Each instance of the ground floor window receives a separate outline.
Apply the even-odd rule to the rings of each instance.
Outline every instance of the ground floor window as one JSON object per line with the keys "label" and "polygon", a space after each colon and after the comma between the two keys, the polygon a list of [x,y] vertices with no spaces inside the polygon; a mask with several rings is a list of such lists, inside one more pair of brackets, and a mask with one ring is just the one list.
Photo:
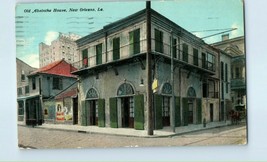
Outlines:
{"label": "ground floor window", "polygon": [[18,104],[18,115],[24,115],[24,102],[23,101],[19,101]]}

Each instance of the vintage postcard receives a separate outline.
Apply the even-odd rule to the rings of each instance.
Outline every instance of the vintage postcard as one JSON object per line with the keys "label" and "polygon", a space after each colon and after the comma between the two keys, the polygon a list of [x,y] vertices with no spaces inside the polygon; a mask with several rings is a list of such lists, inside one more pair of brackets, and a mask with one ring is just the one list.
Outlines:
{"label": "vintage postcard", "polygon": [[240,0],[226,0],[222,1],[206,0],[177,0],[173,1],[105,2],[47,3],[17,3],[16,8],[16,54],[17,76],[17,109],[18,145],[21,149],[26,148],[38,149],[55,148],[84,148],[131,147],[207,145],[242,145],[247,144],[246,68],[246,58],[244,30],[244,2]]}

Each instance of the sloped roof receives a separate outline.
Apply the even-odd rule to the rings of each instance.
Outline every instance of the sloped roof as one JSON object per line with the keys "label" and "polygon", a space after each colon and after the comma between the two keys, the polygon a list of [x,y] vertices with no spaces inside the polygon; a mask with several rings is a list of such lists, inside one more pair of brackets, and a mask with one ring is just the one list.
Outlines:
{"label": "sloped roof", "polygon": [[68,97],[76,97],[77,95],[77,88],[75,88],[77,87],[73,88],[65,92],[64,92],[54,98],[56,99],[59,100],[57,99],[62,99]]}
{"label": "sloped roof", "polygon": [[56,61],[41,68],[37,69],[37,70],[32,72],[29,76],[31,76],[37,74],[48,74],[62,76],[67,77],[71,77],[76,78],[76,76],[70,73],[71,69],[78,70],[70,64],[68,63],[63,59],[62,59],[58,61]]}

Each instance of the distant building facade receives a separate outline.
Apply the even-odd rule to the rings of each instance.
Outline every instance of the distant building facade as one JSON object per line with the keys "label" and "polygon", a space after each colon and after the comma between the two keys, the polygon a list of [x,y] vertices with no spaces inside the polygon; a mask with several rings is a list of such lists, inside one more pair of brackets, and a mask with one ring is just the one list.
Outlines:
{"label": "distant building facade", "polygon": [[[62,94],[63,92],[66,93],[69,91],[73,91],[71,93],[58,98],[67,100],[67,98],[77,98],[77,83],[76,85],[77,80],[76,76],[70,74],[71,65],[67,63],[64,59],[54,62],[34,71],[27,75],[28,79],[29,87],[29,92],[27,96],[23,96],[20,98],[18,98],[18,102],[22,102],[24,110],[24,123],[27,125],[41,125],[44,121],[49,122],[53,122],[53,123],[57,122],[57,112],[64,116],[65,115],[72,114],[74,105],[70,105],[77,102],[67,101],[69,104],[57,103],[55,98]],[[59,122],[64,123],[65,121],[65,117],[64,120],[60,119]],[[72,120],[72,118],[67,118]],[[72,123],[72,121],[69,122]]]}
{"label": "distant building facade", "polygon": [[79,60],[80,59],[77,50],[77,46],[75,42],[75,40],[79,39],[81,37],[72,33],[66,34],[59,33],[59,35],[57,39],[51,42],[51,45],[48,45],[44,43],[43,42],[39,44],[39,66],[40,68],[45,66],[53,62],[58,61],[64,58],[66,62],[71,63],[73,63]]}
{"label": "distant building facade", "polygon": [[231,56],[231,80],[230,84],[231,90],[231,98],[234,110],[235,109],[242,109],[246,108],[246,60],[244,42],[244,36],[239,37],[230,39],[228,34],[222,36],[222,41],[212,44],[213,46],[222,50],[226,53]]}
{"label": "distant building facade", "polygon": [[[79,81],[79,124],[86,126],[89,125],[97,125],[100,127],[148,129],[148,118],[147,97],[146,85],[142,86],[147,80],[146,69],[147,37],[146,10],[142,10],[134,14],[103,27],[103,29],[77,40],[80,57],[82,58],[78,63],[71,64],[78,69],[72,70],[72,74],[78,75]],[[154,117],[154,129],[159,129],[170,126],[173,120],[175,127],[186,126],[189,124],[200,124],[204,122],[209,122],[220,121],[220,116],[225,116],[220,109],[220,65],[219,61],[220,51],[210,46],[203,41],[155,11],[151,9],[151,30],[152,70],[153,85],[154,91],[153,97]],[[171,59],[172,55],[174,60],[174,84],[171,83]],[[174,97],[171,96],[174,89]],[[173,115],[171,110],[175,110]]]}
{"label": "distant building facade", "polygon": [[36,68],[34,68],[27,64],[21,60],[17,58],[16,57],[16,62],[17,86],[17,96],[18,100],[17,105],[18,111],[17,109],[18,117],[18,121],[23,121],[24,119],[24,105],[23,100],[22,98],[26,97],[24,96],[29,96],[30,92],[29,83],[28,77],[27,76],[32,72],[36,70]]}

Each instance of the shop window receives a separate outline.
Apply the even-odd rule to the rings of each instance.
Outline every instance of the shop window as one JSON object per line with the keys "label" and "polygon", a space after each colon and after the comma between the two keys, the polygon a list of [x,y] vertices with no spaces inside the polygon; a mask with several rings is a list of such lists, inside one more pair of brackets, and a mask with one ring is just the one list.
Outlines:
{"label": "shop window", "polygon": [[169,117],[170,115],[170,97],[163,96],[163,100],[162,115],[164,117]]}

